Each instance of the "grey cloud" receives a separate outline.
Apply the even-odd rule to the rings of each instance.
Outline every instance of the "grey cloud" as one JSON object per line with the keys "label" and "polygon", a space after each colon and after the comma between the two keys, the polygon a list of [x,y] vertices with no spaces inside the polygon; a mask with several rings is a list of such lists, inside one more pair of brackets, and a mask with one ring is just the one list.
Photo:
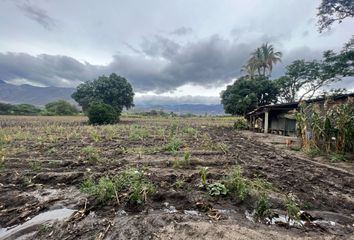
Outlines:
{"label": "grey cloud", "polygon": [[180,36],[188,35],[192,33],[193,33],[193,29],[188,27],[181,27],[174,30],[175,31],[170,32],[170,34]]}
{"label": "grey cloud", "polygon": [[141,45],[142,51],[146,54],[153,57],[160,56],[167,58],[169,58],[177,54],[181,46],[177,43],[167,38],[160,36],[156,35],[153,39],[144,39]]}
{"label": "grey cloud", "polygon": [[97,76],[97,73],[100,72],[101,67],[91,65],[88,63],[82,63],[73,58],[65,56],[41,54],[35,57],[25,53],[0,53],[0,79],[11,82],[11,80],[20,79],[24,79],[36,84],[48,86],[52,86],[69,87],[74,86],[83,81],[92,79]]}
{"label": "grey cloud", "polygon": [[[44,55],[32,56],[24,53],[20,54],[10,53],[0,55],[0,79],[10,81],[16,79],[24,79],[39,84],[50,86],[65,86],[72,87],[83,81],[95,79],[100,75],[114,72],[125,77],[130,81],[137,92],[143,92],[154,91],[158,93],[170,91],[186,84],[192,84],[207,87],[218,87],[241,75],[240,71],[251,51],[258,46],[260,42],[241,44],[235,41],[226,40],[217,35],[214,35],[201,40],[181,45],[169,39],[157,36],[152,40],[148,40],[141,46],[143,54],[128,55],[122,54],[114,55],[112,62],[104,66],[92,65],[88,63],[82,63],[71,57],[54,55]],[[301,58],[311,59],[321,57],[321,52],[312,51],[308,48],[304,47],[285,53],[283,63],[276,66],[273,76],[277,77],[284,73],[284,66],[295,60]]]}
{"label": "grey cloud", "polygon": [[47,12],[39,7],[28,1],[22,3],[18,3],[17,6],[27,17],[36,22],[46,29],[50,30],[54,29],[57,25],[56,20],[49,16]]}

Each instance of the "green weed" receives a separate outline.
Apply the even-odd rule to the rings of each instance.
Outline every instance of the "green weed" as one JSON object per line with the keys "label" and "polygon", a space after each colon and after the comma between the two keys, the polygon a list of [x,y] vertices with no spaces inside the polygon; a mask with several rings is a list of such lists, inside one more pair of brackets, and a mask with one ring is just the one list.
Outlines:
{"label": "green weed", "polygon": [[98,161],[100,157],[99,154],[99,150],[96,148],[92,146],[87,146],[82,149],[82,154],[84,155],[85,159],[86,160],[90,162],[96,162]]}
{"label": "green weed", "polygon": [[268,197],[264,194],[261,194],[260,198],[258,200],[256,205],[255,214],[258,219],[263,219],[271,214],[270,213],[271,204]]}
{"label": "green weed", "polygon": [[207,179],[208,169],[210,168],[206,167],[202,167],[199,172],[200,173],[201,181],[201,186],[203,187],[207,185]]}
{"label": "green weed", "polygon": [[105,177],[100,178],[96,184],[93,180],[89,179],[83,182],[81,186],[81,191],[88,193],[96,197],[97,200],[103,204],[106,204],[115,199],[119,204],[123,199],[133,204],[144,204],[147,199],[147,197],[155,192],[155,186],[145,177],[143,172],[133,169],[129,169],[114,177],[113,178]]}
{"label": "green weed", "polygon": [[226,178],[225,184],[228,189],[229,189],[230,193],[234,194],[239,200],[243,201],[249,194],[251,185],[245,177],[243,177],[242,173],[242,169],[239,167],[234,167],[231,172]]}

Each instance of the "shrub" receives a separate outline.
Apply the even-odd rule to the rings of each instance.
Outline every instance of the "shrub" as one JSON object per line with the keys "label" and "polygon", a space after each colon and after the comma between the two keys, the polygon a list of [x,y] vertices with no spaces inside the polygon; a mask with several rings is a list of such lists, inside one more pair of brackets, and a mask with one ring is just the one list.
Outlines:
{"label": "shrub", "polygon": [[88,193],[96,197],[99,202],[103,204],[106,204],[115,199],[119,204],[121,200],[125,200],[133,204],[144,204],[147,199],[147,197],[155,192],[155,186],[145,177],[143,172],[135,169],[130,169],[125,171],[113,178],[107,177],[101,177],[97,183],[90,179],[83,182],[81,186],[81,191]]}
{"label": "shrub", "polygon": [[287,211],[289,219],[298,220],[299,220],[300,214],[300,209],[298,205],[295,200],[291,198],[287,198],[287,204],[286,202],[287,210]]}
{"label": "shrub", "polygon": [[45,107],[45,113],[42,114],[44,115],[46,114],[51,115],[59,115],[63,116],[68,115],[74,115],[78,114],[78,111],[76,107],[68,102],[64,100],[60,100],[52,102],[46,104]]}
{"label": "shrub", "polygon": [[241,117],[239,117],[239,119],[238,117],[234,123],[234,129],[239,130],[244,130],[248,128],[247,120],[245,118]]}
{"label": "shrub", "polygon": [[119,119],[119,115],[115,108],[107,104],[101,103],[93,103],[90,107],[87,113],[89,120],[90,124],[97,124],[101,125],[102,124],[111,124],[116,123]]}
{"label": "shrub", "polygon": [[209,194],[209,195],[214,196],[227,195],[228,191],[228,190],[224,184],[218,183],[212,183],[214,184],[210,184],[207,186],[207,190]]}
{"label": "shrub", "polygon": [[264,219],[266,217],[270,215],[270,209],[271,205],[269,199],[266,195],[262,194],[257,202],[255,211],[256,217],[260,219]]}
{"label": "shrub", "polygon": [[230,193],[232,193],[242,201],[248,196],[250,189],[250,185],[248,181],[245,177],[242,176],[242,171],[240,167],[234,167],[231,172],[226,178],[225,186],[229,189]]}

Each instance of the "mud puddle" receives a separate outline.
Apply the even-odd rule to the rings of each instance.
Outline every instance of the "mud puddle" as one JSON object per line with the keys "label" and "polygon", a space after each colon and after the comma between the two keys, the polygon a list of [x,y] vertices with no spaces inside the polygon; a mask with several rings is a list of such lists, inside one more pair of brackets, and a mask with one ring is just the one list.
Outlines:
{"label": "mud puddle", "polygon": [[57,209],[44,212],[36,216],[24,223],[13,227],[5,228],[0,228],[0,240],[13,239],[27,239],[37,232],[39,227],[44,224],[65,219],[72,215],[76,210],[65,208]]}

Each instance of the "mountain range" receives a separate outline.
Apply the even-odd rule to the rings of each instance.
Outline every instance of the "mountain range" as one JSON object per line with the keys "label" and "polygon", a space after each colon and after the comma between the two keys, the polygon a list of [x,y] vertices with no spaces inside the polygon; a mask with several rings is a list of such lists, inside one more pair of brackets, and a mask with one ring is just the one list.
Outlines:
{"label": "mountain range", "polygon": [[[75,103],[71,96],[71,94],[76,90],[73,88],[49,87],[39,87],[26,84],[18,85],[10,84],[0,80],[0,102],[15,104],[26,103],[31,104],[42,107],[47,103],[52,101],[59,100],[65,100],[70,102]],[[190,113],[198,115],[223,115],[224,113],[223,106],[220,104],[179,104],[178,102],[171,104],[172,103],[167,104],[161,103],[162,104],[150,103],[147,101],[142,103],[140,102],[130,111],[136,112],[140,112],[154,110],[162,110],[167,112],[184,113]]]}

